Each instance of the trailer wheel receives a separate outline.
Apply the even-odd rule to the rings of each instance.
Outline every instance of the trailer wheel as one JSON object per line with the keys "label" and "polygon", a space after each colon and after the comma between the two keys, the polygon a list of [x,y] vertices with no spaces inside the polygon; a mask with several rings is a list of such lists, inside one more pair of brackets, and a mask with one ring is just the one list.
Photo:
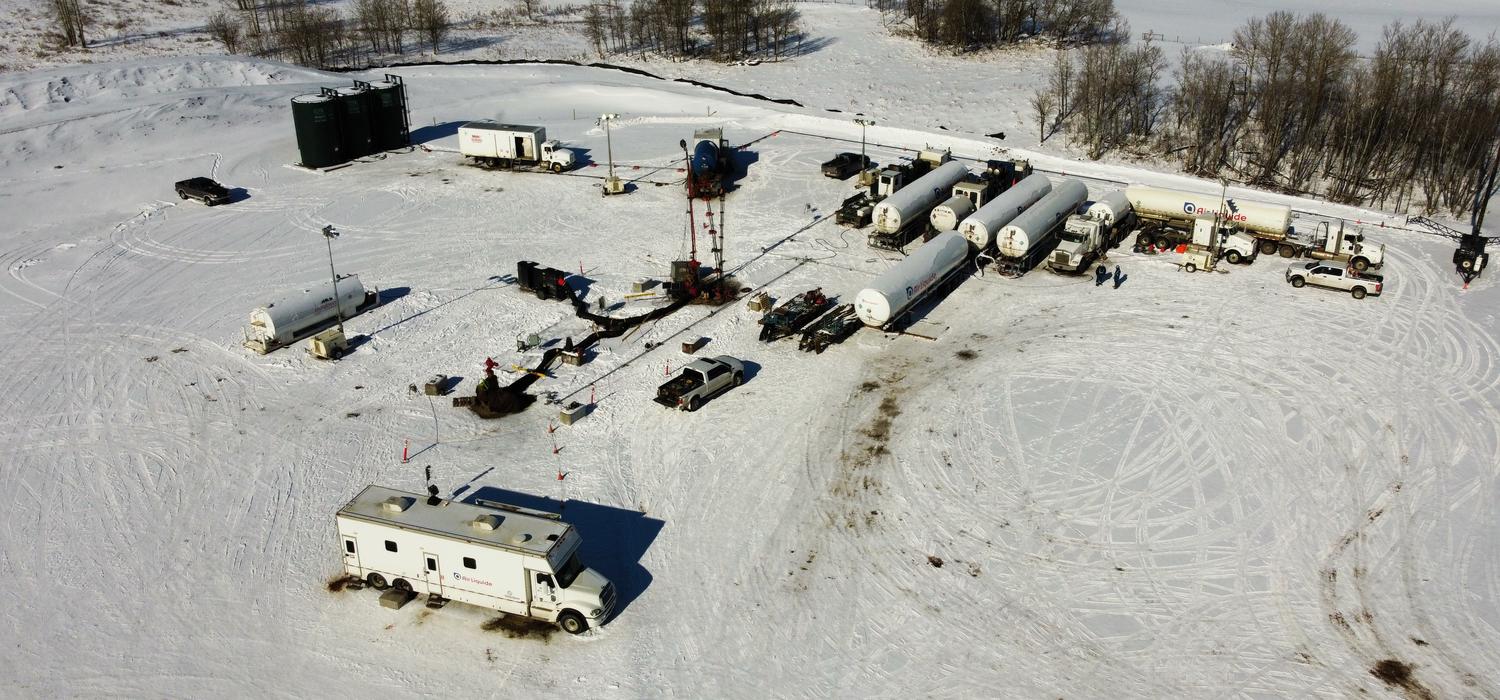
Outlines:
{"label": "trailer wheel", "polygon": [[1371,266],[1367,259],[1361,257],[1357,257],[1352,261],[1352,265],[1356,271],[1362,272],[1366,271]]}
{"label": "trailer wheel", "polygon": [[397,591],[408,592],[412,591],[412,584],[405,579],[401,578],[396,578],[392,585]]}
{"label": "trailer wheel", "polygon": [[695,396],[690,399],[687,405],[688,412],[696,412],[701,406],[701,401],[699,397]]}
{"label": "trailer wheel", "polygon": [[332,359],[336,360],[340,360],[344,354],[344,350],[341,348],[334,348],[330,354]]}
{"label": "trailer wheel", "polygon": [[1225,258],[1231,264],[1240,264],[1242,260],[1242,255],[1237,251],[1231,250],[1226,253]]}
{"label": "trailer wheel", "polygon": [[1274,241],[1262,240],[1259,244],[1260,253],[1266,255],[1272,255],[1277,253],[1277,245]]}
{"label": "trailer wheel", "polygon": [[1351,291],[1352,297],[1357,300],[1365,298],[1367,294],[1365,287],[1354,287]]}
{"label": "trailer wheel", "polygon": [[385,590],[388,586],[388,585],[385,579],[381,574],[372,572],[367,576],[366,580],[369,586],[377,590]]}
{"label": "trailer wheel", "polygon": [[1305,286],[1305,280],[1302,276],[1291,277],[1290,284],[1295,288],[1301,288]]}
{"label": "trailer wheel", "polygon": [[1464,270],[1471,270],[1475,261],[1466,259],[1459,263],[1460,268]]}
{"label": "trailer wheel", "polygon": [[1290,245],[1280,245],[1279,252],[1280,256],[1284,258],[1293,258],[1296,254],[1296,249]]}
{"label": "trailer wheel", "polygon": [[582,615],[572,610],[566,610],[559,614],[558,621],[560,627],[566,632],[570,634],[580,634],[588,629],[588,623]]}
{"label": "trailer wheel", "polygon": [[1193,273],[1197,271],[1197,266],[1192,262],[1188,262],[1184,264],[1183,269],[1188,273]]}

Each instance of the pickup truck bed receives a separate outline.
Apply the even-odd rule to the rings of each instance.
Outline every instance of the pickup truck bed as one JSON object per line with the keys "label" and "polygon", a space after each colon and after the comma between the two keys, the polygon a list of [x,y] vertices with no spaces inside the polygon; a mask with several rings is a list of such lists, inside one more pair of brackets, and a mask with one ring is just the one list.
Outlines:
{"label": "pickup truck bed", "polygon": [[703,384],[702,378],[694,372],[685,372],[680,375],[661,385],[654,400],[658,403],[671,408],[678,408],[678,398],[689,393]]}

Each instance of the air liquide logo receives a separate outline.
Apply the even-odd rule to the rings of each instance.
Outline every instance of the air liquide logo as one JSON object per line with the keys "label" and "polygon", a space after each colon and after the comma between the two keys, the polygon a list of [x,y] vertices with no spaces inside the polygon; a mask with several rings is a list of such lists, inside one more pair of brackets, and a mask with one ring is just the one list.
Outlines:
{"label": "air liquide logo", "polygon": [[[1246,214],[1240,212],[1237,204],[1231,199],[1225,199],[1226,207],[1229,211],[1222,217],[1227,221],[1242,222],[1247,221],[1248,217]],[[1215,210],[1210,208],[1199,206],[1190,201],[1185,201],[1182,207],[1184,213],[1192,216],[1211,215],[1219,214]]]}
{"label": "air liquide logo", "polygon": [[488,586],[493,586],[491,582],[471,577],[466,577],[458,572],[453,572],[453,578],[457,581]]}

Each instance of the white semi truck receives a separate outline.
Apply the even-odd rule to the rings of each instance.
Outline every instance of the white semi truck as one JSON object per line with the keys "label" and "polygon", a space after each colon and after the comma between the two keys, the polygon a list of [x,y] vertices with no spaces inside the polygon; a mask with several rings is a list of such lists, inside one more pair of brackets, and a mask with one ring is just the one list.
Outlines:
{"label": "white semi truck", "polygon": [[1131,232],[1135,219],[1128,200],[1123,192],[1116,191],[1105,195],[1087,206],[1083,214],[1073,214],[1066,219],[1057,246],[1047,259],[1048,268],[1054,272],[1063,273],[1080,273],[1096,260],[1101,259],[1116,245]]}
{"label": "white semi truck", "polygon": [[540,167],[556,173],[571,169],[577,160],[572,150],[562,147],[558,141],[546,139],[545,127],[505,124],[490,120],[481,120],[467,123],[459,127],[458,136],[461,154],[483,164],[505,168],[512,168],[518,165]]}
{"label": "white semi truck", "polygon": [[578,551],[582,541],[577,531],[555,514],[487,501],[465,503],[370,485],[338,511],[336,521],[345,574],[380,590],[389,587],[553,623],[574,635],[606,622],[617,600],[614,584],[579,561]]}

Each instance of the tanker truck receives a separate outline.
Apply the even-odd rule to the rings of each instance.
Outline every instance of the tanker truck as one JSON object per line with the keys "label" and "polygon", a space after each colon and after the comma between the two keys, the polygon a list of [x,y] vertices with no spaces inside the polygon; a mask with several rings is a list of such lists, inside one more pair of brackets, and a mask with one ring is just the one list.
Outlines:
{"label": "tanker truck", "polygon": [[1202,216],[1217,216],[1224,228],[1245,233],[1255,238],[1260,252],[1273,255],[1289,235],[1291,212],[1289,207],[1211,195],[1130,185],[1126,190],[1127,197],[1142,225],[1137,244],[1141,247],[1152,246],[1159,250],[1167,250],[1182,244],[1191,244],[1197,219]]}
{"label": "tanker truck", "polygon": [[954,185],[970,174],[966,166],[956,161],[948,161],[885,198],[875,205],[872,214],[874,229],[867,239],[871,247],[898,251],[923,230],[931,210],[943,202]]}
{"label": "tanker truck", "polygon": [[860,291],[855,297],[854,310],[860,321],[866,325],[883,329],[890,329],[921,300],[942,288],[944,284],[955,279],[970,255],[968,242],[958,232],[945,232],[933,237],[872,281],[868,287]]}
{"label": "tanker truck", "polygon": [[1042,174],[1032,174],[1017,183],[1002,194],[981,207],[959,224],[958,230],[969,242],[974,251],[986,251],[994,245],[996,234],[1008,223],[1052,191],[1052,183]]}
{"label": "tanker truck", "polygon": [[1058,246],[1048,258],[1048,270],[1059,273],[1075,273],[1083,271],[1096,260],[1102,259],[1107,253],[1132,231],[1135,219],[1132,209],[1124,192],[1115,190],[1089,204],[1082,214],[1071,215],[1065,221]]}
{"label": "tanker truck", "polygon": [[1028,161],[1012,161],[988,160],[984,172],[969,176],[953,186],[951,197],[932,210],[929,217],[930,231],[934,233],[956,230],[960,223],[1000,194],[1006,191],[1033,172]]}
{"label": "tanker truck", "polygon": [[998,231],[996,237],[996,261],[1002,274],[1020,276],[1034,267],[1055,247],[1058,233],[1067,217],[1078,209],[1087,198],[1087,188],[1078,180],[1064,180],[1049,193]]}

